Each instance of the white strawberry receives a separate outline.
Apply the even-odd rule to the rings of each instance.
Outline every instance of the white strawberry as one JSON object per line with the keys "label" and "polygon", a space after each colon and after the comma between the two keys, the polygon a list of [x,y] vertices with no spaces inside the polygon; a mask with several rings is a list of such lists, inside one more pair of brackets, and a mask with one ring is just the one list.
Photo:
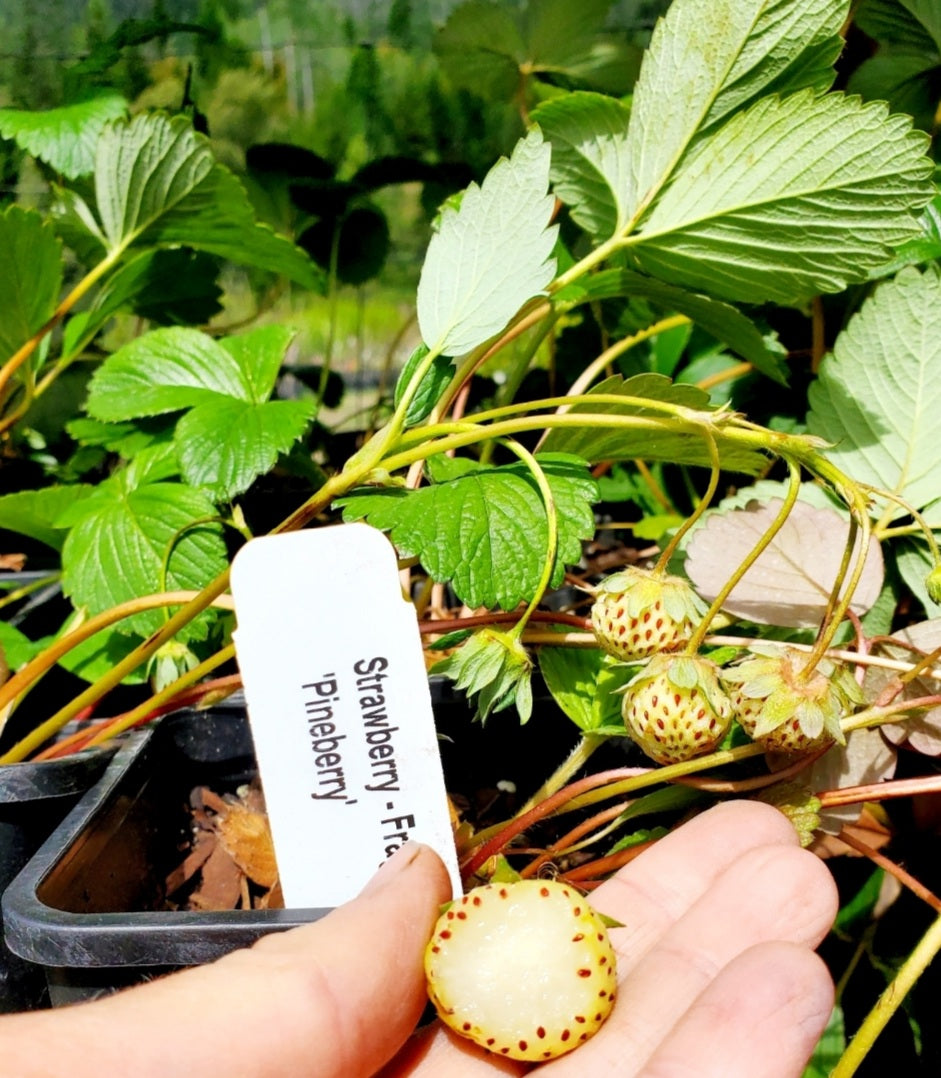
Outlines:
{"label": "white strawberry", "polygon": [[599,584],[591,611],[592,629],[601,648],[616,658],[626,662],[638,661],[660,652],[670,652],[682,647],[690,638],[696,625],[706,608],[687,580],[634,566],[609,576]]}
{"label": "white strawberry", "polygon": [[808,668],[808,654],[783,644],[765,642],[753,644],[744,660],[722,671],[722,680],[736,710],[736,718],[747,734],[772,754],[789,755],[806,752],[835,741],[844,742],[840,719],[863,699],[852,675],[846,667],[827,658],[822,659],[812,668]]}
{"label": "white strawberry", "polygon": [[499,1055],[535,1062],[555,1058],[586,1042],[598,1029],[612,1010],[616,992],[616,957],[603,922],[577,890],[560,881],[524,880],[513,883],[494,883],[478,887],[454,902],[440,918],[424,955],[428,992],[442,1020],[454,1031]]}
{"label": "white strawberry", "polygon": [[626,685],[622,702],[622,715],[630,736],[651,759],[665,765],[682,762],[715,750],[726,734],[732,720],[732,703],[719,684],[717,666],[713,661],[701,656],[658,654]]}

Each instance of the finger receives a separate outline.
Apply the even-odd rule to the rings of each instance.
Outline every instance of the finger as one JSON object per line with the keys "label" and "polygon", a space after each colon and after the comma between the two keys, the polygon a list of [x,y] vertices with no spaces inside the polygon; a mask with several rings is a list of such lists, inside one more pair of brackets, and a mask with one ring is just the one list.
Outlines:
{"label": "finger", "polygon": [[[827,869],[815,856],[796,847],[767,846],[746,851],[655,944],[620,984],[617,1006],[602,1031],[571,1060],[563,1059],[553,1067],[553,1078],[583,1073],[586,1065],[592,1073],[636,1075],[689,1007],[729,963],[755,944],[782,940],[811,949],[826,933],[836,912],[835,888]],[[631,1060],[614,1069],[614,1060]],[[613,932],[613,941],[620,948],[619,933]]]}
{"label": "finger", "polygon": [[639,1078],[675,1078],[693,1073],[699,1078],[799,1078],[827,1022],[833,1004],[833,988],[826,967],[814,953],[793,944],[779,942],[759,945],[738,956],[712,982],[664,1040],[661,1046],[640,1072]]}
{"label": "finger", "polygon": [[[23,1077],[68,1073],[72,1078],[98,1078],[105,1073],[132,1073],[137,1078],[164,1078],[168,1074],[199,1074],[224,1074],[232,1078],[296,1078],[359,1078],[374,1074],[408,1038],[426,1003],[422,957],[440,906],[451,891],[441,860],[427,847],[410,843],[388,861],[359,897],[315,924],[267,937],[248,950],[232,954],[211,965],[173,975],[97,1003],[0,1022],[0,1055],[8,1072]],[[51,1057],[58,1065],[44,1066]]]}
{"label": "finger", "polygon": [[694,818],[663,839],[593,892],[591,902],[595,908],[623,923],[625,927],[615,933],[619,956],[619,975],[627,974],[676,921],[684,915],[722,874],[750,849],[762,846],[797,846],[798,838],[792,825],[779,810],[760,802],[734,801],[720,804]]}
{"label": "finger", "polygon": [[438,1020],[424,1029],[409,1041],[377,1078],[417,1078],[423,1076],[438,1078],[497,1078],[502,1075],[515,1077],[525,1074],[531,1069],[531,1065],[494,1055],[465,1038],[460,1037]]}

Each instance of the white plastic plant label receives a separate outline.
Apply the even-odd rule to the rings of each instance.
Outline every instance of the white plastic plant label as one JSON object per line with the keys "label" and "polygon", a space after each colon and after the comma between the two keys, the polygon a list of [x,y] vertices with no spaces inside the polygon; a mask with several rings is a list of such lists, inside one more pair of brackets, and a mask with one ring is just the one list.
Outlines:
{"label": "white plastic plant label", "polygon": [[367,525],[355,523],[253,539],[234,558],[231,581],[238,624],[235,641],[286,906],[293,908],[335,906],[355,896],[384,860],[409,838],[425,842],[443,856],[457,894],[460,883],[426,673],[414,610],[402,595],[394,552],[385,535]]}

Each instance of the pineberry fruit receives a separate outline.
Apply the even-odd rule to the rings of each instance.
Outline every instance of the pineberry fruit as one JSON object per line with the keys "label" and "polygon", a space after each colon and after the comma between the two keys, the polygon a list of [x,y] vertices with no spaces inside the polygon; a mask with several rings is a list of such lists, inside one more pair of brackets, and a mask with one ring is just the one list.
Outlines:
{"label": "pineberry fruit", "polygon": [[456,1032],[499,1055],[527,1061],[544,1061],[562,1055],[590,1039],[612,1010],[616,992],[616,957],[603,922],[577,890],[559,881],[525,880],[514,883],[494,883],[476,888],[454,902],[438,921],[424,957],[429,996],[443,1021]]}
{"label": "pineberry fruit", "polygon": [[705,610],[705,605],[694,592],[688,582],[678,577],[659,574],[652,570],[631,567],[606,578],[600,585],[591,612],[591,624],[599,644],[606,652],[623,661],[639,661],[659,652],[674,651],[688,641],[697,622]]}
{"label": "pineberry fruit", "polygon": [[732,704],[718,682],[718,666],[703,657],[656,655],[627,685],[622,703],[622,714],[629,733],[646,754],[660,764],[678,763],[711,751],[720,743],[731,723]]}
{"label": "pineberry fruit", "polygon": [[844,742],[840,721],[862,698],[859,688],[847,668],[826,658],[819,661],[813,670],[807,670],[808,655],[786,645],[754,644],[749,658],[722,671],[722,680],[732,700],[737,719],[747,734],[772,754],[789,755],[805,752],[835,741]]}

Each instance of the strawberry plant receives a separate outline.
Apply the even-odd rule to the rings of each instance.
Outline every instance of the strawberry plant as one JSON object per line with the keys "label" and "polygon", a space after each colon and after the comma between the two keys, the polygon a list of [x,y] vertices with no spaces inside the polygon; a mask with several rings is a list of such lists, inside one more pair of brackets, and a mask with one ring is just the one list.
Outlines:
{"label": "strawberry plant", "polygon": [[[941,274],[933,261],[937,193],[928,137],[904,114],[831,88],[850,5],[844,0],[676,0],[654,30],[629,100],[606,92],[578,37],[565,54],[568,4],[531,4],[520,20],[474,0],[452,16],[437,43],[441,55],[457,55],[481,14],[498,21],[509,51],[482,60],[479,76],[495,94],[525,74],[517,100],[527,133],[484,176],[437,212],[414,303],[422,342],[404,362],[385,421],[347,459],[305,464],[309,496],[275,530],[362,519],[388,535],[409,575],[422,630],[443,657],[436,667],[469,695],[482,721],[514,707],[523,723],[534,714],[533,671],[579,730],[576,747],[512,819],[463,824],[457,835],[467,885],[489,878],[497,855],[512,857],[525,881],[549,867],[570,888],[587,889],[663,833],[632,822],[653,813],[659,821],[718,796],[766,796],[811,832],[866,846],[850,827],[863,802],[938,789],[934,774],[892,782],[900,743],[912,754],[938,754],[940,560],[933,519],[941,494],[934,453]],[[0,496],[0,525],[58,552],[64,590],[76,608],[67,632],[38,649],[7,634],[26,661],[0,690],[0,708],[15,709],[38,678],[59,661],[85,673],[89,686],[3,751],[2,762],[23,760],[125,679],[150,677],[150,693],[139,705],[67,743],[94,744],[195,696],[229,689],[238,678],[206,680],[233,659],[227,571],[229,551],[253,530],[241,503],[252,482],[293,458],[319,403],[272,398],[291,330],[274,323],[219,337],[176,317],[84,362],[116,310],[154,310],[152,289],[202,257],[236,259],[315,289],[321,277],[304,253],[255,221],[239,184],[184,121],[153,114],[114,118],[111,106],[75,121],[95,151],[60,173],[92,179],[60,188],[54,214],[11,206],[0,218],[8,285],[0,296],[0,419],[10,457],[29,452],[32,410],[80,362],[94,368],[67,428],[94,468],[52,467],[53,483]],[[808,407],[763,426],[709,392],[748,374],[773,403],[795,371],[774,321],[810,308],[819,326],[822,296],[840,296],[855,310],[827,352],[816,340]],[[657,540],[655,552],[635,547],[603,572],[594,556],[605,530],[598,506],[616,495],[640,507],[634,538]],[[507,1027],[465,1016],[476,1038],[508,1045],[564,1038],[538,1011]],[[895,1004],[879,1003],[832,1073],[851,1074]],[[2,121],[54,165],[57,127]],[[495,400],[469,406],[475,376],[497,368],[504,379]],[[626,767],[590,767],[599,747],[636,745]],[[931,935],[898,974],[910,985],[938,946]],[[533,400],[520,389],[530,374],[548,371],[553,389]],[[464,979],[471,945],[442,948]],[[63,251],[85,271],[65,289]],[[438,1004],[457,1015],[448,972]]]}

